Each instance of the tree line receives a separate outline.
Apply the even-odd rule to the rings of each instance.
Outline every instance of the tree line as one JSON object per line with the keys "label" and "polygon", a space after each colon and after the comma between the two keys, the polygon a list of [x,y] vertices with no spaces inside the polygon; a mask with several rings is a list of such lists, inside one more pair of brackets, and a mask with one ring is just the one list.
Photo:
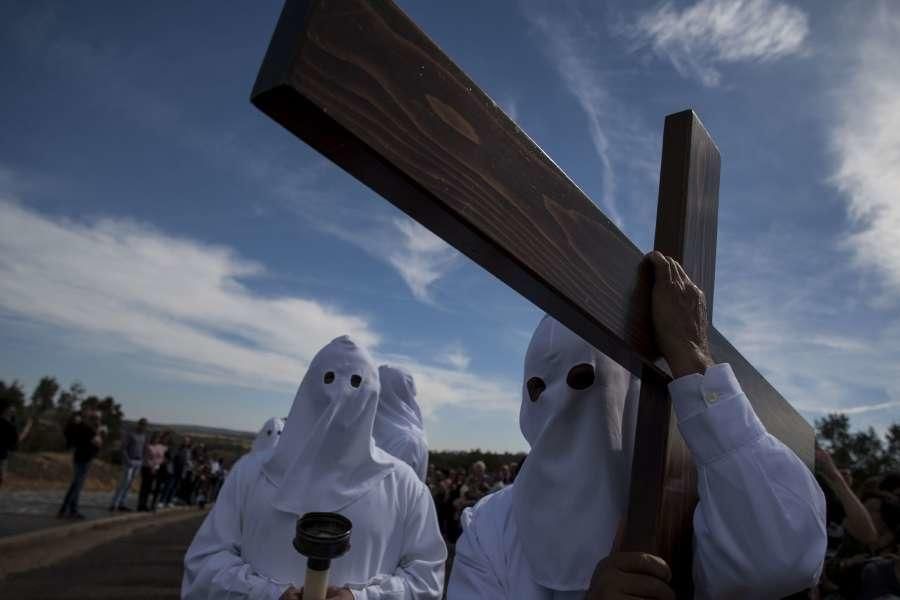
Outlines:
{"label": "tree line", "polygon": [[65,451],[65,442],[62,432],[65,426],[79,409],[93,409],[100,412],[103,424],[108,428],[107,446],[115,445],[120,438],[122,423],[125,415],[121,405],[111,396],[101,396],[90,394],[79,381],[73,382],[64,390],[55,377],[43,376],[28,396],[20,381],[15,380],[8,384],[0,379],[0,404],[10,403],[15,409],[17,422],[23,423],[29,418],[33,420],[32,430],[23,442],[20,449],[24,451]]}
{"label": "tree line", "polygon": [[[62,430],[78,409],[94,409],[100,411],[104,425],[108,428],[107,447],[114,446],[120,438],[122,425],[125,415],[121,405],[111,396],[90,395],[80,381],[74,381],[64,390],[55,377],[44,375],[28,395],[18,379],[8,383],[0,379],[0,403],[9,402],[16,410],[17,419],[21,424],[30,417],[34,422],[33,430],[20,449],[24,451],[60,451],[66,449]],[[882,438],[871,426],[865,430],[851,431],[849,416],[835,412],[815,421],[816,438],[819,445],[830,452],[838,467],[849,469],[857,482],[889,471],[900,471],[900,423],[891,424]],[[445,468],[466,468],[479,459],[484,461],[489,470],[498,468],[500,464],[519,462],[525,457],[524,453],[502,453],[484,452],[477,449],[466,451],[431,451],[431,461]]]}
{"label": "tree line", "polygon": [[817,443],[830,452],[835,463],[840,468],[849,469],[853,476],[853,480],[861,482],[871,477],[890,471],[900,471],[900,423],[890,424],[883,438],[871,427],[865,430],[851,432],[849,418],[846,414],[834,413],[815,421]]}

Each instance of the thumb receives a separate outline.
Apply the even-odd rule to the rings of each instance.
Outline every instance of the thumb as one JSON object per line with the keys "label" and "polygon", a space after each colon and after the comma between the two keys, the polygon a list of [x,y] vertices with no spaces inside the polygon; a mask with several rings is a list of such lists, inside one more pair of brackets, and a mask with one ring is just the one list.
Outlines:
{"label": "thumb", "polygon": [[669,265],[664,255],[660,252],[655,250],[646,255],[646,259],[652,264],[654,269],[655,279],[658,282],[662,282],[668,280],[669,276]]}

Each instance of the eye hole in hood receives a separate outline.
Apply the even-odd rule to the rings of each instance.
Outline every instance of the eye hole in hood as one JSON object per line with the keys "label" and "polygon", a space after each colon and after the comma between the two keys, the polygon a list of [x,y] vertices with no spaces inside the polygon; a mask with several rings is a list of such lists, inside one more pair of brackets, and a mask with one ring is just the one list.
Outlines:
{"label": "eye hole in hood", "polygon": [[360,375],[355,374],[351,376],[351,381],[350,379],[351,386],[355,388],[359,388],[362,382],[362,379]]}
{"label": "eye hole in hood", "polygon": [[584,390],[588,388],[594,383],[595,377],[595,371],[593,365],[587,363],[583,363],[572,367],[567,375],[567,385],[574,390]]}
{"label": "eye hole in hood", "polygon": [[335,376],[334,372],[330,371],[329,371],[324,374],[324,382],[325,384],[329,384],[333,382],[335,378]]}
{"label": "eye hole in hood", "polygon": [[545,382],[540,377],[532,377],[527,381],[526,386],[531,402],[536,402],[541,394],[546,388]]}

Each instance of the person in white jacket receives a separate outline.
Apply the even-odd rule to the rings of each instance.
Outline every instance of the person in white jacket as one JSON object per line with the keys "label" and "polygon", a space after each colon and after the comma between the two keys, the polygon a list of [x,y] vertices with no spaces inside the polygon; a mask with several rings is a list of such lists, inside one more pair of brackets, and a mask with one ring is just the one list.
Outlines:
{"label": "person in white jacket", "polygon": [[307,561],[292,546],[297,518],[310,511],[338,512],[353,521],[350,552],[331,562],[329,598],[344,600],[436,600],[441,598],[446,551],[429,491],[408,466],[375,446],[372,434],[379,389],[378,373],[367,352],[345,335],[326,345],[313,359],[297,393],[280,440],[272,453],[252,452],[240,460],[224,484],[215,505],[197,533],[185,557],[181,596],[187,600],[299,600]]}
{"label": "person in white jacket", "polygon": [[376,445],[383,450],[407,463],[414,470],[421,481],[425,482],[428,465],[428,449],[421,412],[417,402],[415,382],[412,375],[402,368],[382,364],[379,368],[379,376],[381,388],[373,433]]}
{"label": "person in white jacket", "polygon": [[[663,559],[646,554],[620,552],[612,545],[627,508],[631,460],[640,384],[630,373],[550,317],[545,317],[536,328],[525,358],[520,428],[532,448],[514,484],[486,497],[462,516],[464,532],[457,543],[447,600],[601,600],[633,598],[674,599],[669,583],[671,574]],[[654,263],[653,315],[657,340],[674,376],[669,388],[680,430],[697,465],[699,502],[694,512],[693,579],[696,598],[777,599],[814,586],[821,571],[826,544],[824,497],[812,474],[794,453],[765,431],[727,363],[714,365],[709,353],[704,299],[677,262],[654,252],[649,258]]]}
{"label": "person in white jacket", "polygon": [[274,450],[278,443],[282,434],[285,423],[283,419],[275,417],[270,417],[263,425],[259,431],[251,446],[251,452],[268,452]]}

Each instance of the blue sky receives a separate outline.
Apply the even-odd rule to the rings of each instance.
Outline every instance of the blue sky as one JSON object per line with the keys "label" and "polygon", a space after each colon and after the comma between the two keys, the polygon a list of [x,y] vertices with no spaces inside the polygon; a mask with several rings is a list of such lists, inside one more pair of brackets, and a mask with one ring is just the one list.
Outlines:
{"label": "blue sky", "polygon": [[[45,373],[119,399],[130,417],[254,429],[269,416],[286,414],[305,367],[318,348],[345,332],[364,342],[378,359],[407,366],[416,376],[432,448],[524,449],[517,423],[522,357],[540,311],[309,149],[251,106],[248,95],[282,4],[276,0],[235,3],[53,3],[32,0],[2,3],[0,17],[0,377],[32,385]],[[900,416],[900,68],[900,6],[892,2],[785,2],[773,0],[703,0],[691,2],[403,2],[400,6],[646,251],[652,243],[663,117],[692,106],[716,139],[722,158],[715,323],[809,420],[835,410],[849,412],[855,426],[883,427]]]}

